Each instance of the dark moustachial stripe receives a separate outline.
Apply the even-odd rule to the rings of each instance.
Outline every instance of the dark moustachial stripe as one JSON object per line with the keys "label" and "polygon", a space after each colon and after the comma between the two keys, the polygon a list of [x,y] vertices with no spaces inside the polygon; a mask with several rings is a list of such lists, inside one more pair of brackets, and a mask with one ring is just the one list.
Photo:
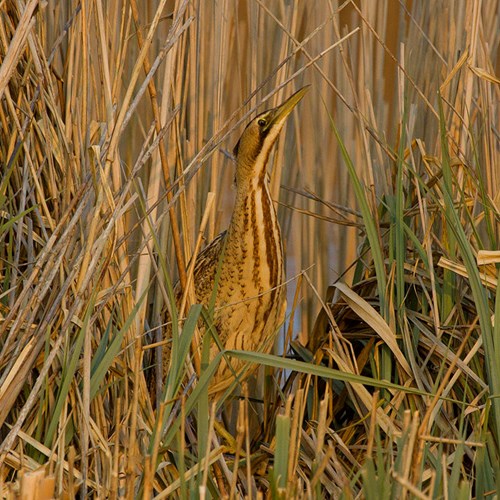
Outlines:
{"label": "dark moustachial stripe", "polygon": [[272,305],[275,301],[275,299],[281,291],[278,287],[280,284],[280,275],[277,274],[281,271],[277,269],[278,257],[281,248],[276,246],[279,245],[279,227],[275,218],[272,218],[270,211],[275,209],[269,205],[273,202],[266,196],[263,198],[267,201],[263,205],[263,210],[266,206],[269,213],[264,219],[264,223],[267,225],[265,231],[267,243],[266,245],[267,261],[269,269],[269,286],[272,290],[270,291],[268,300],[271,306],[265,309],[263,317],[263,324],[265,325],[272,310]]}
{"label": "dark moustachial stripe", "polygon": [[279,227],[276,218],[276,214],[272,205],[272,201],[266,189],[264,187],[262,198],[263,221],[264,225],[264,231],[266,243],[266,254],[269,271],[269,281],[272,288],[278,281],[277,270],[277,255],[279,250],[276,248],[279,236]]}
{"label": "dark moustachial stripe", "polygon": [[250,229],[251,239],[253,246],[253,266],[252,277],[254,285],[257,289],[260,287],[260,253],[259,249],[260,243],[260,237],[258,223],[257,224],[256,192],[254,189],[249,195],[250,200],[251,214],[251,224]]}

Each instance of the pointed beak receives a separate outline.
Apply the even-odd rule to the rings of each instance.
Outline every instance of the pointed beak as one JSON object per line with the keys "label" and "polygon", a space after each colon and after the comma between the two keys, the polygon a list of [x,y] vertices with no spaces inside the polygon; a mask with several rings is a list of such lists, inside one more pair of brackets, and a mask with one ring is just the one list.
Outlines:
{"label": "pointed beak", "polygon": [[299,90],[290,97],[282,104],[274,109],[274,115],[269,123],[267,128],[269,129],[273,128],[276,124],[282,124],[295,107],[304,96],[309,89],[311,85],[307,85]]}

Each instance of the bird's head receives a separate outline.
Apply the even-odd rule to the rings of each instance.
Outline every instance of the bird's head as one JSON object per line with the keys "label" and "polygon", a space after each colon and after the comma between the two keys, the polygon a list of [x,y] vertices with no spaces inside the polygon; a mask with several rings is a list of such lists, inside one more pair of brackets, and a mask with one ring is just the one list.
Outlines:
{"label": "bird's head", "polygon": [[265,176],[267,163],[270,152],[277,138],[285,123],[287,117],[309,89],[309,85],[299,90],[278,107],[271,109],[260,114],[248,124],[235,147],[233,153],[237,161],[236,183],[239,184],[245,180],[255,179],[257,180],[261,179]]}

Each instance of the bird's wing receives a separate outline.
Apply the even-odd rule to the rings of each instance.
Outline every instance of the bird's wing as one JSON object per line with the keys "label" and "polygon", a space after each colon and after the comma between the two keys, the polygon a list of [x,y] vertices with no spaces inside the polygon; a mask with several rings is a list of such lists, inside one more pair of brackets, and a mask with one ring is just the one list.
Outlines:
{"label": "bird's wing", "polygon": [[225,239],[227,232],[226,230],[217,236],[197,257],[194,272],[194,277],[195,289],[197,300],[206,305],[208,302],[213,291],[218,263],[223,254]]}

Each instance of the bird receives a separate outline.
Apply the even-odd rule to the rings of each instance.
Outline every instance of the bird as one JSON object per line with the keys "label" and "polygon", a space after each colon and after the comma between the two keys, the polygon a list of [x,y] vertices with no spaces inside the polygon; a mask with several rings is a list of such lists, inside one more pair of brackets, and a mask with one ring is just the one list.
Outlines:
{"label": "bird", "polygon": [[[195,301],[207,307],[215,294],[213,325],[223,348],[269,353],[272,348],[276,332],[284,321],[286,308],[285,264],[282,237],[277,215],[269,189],[269,178],[267,167],[270,153],[289,115],[308,90],[307,85],[296,92],[279,106],[261,113],[248,123],[234,149],[236,193],[233,211],[228,228],[217,236],[196,258],[193,277]],[[209,385],[209,396],[221,395],[234,381],[236,376],[242,380],[253,371],[244,362],[223,357]],[[211,343],[210,358],[211,362],[220,350],[216,342]],[[165,380],[169,364],[168,356],[163,356],[163,376]],[[178,302],[183,293],[178,285],[175,292]],[[206,334],[206,328],[201,326],[201,335]]]}

